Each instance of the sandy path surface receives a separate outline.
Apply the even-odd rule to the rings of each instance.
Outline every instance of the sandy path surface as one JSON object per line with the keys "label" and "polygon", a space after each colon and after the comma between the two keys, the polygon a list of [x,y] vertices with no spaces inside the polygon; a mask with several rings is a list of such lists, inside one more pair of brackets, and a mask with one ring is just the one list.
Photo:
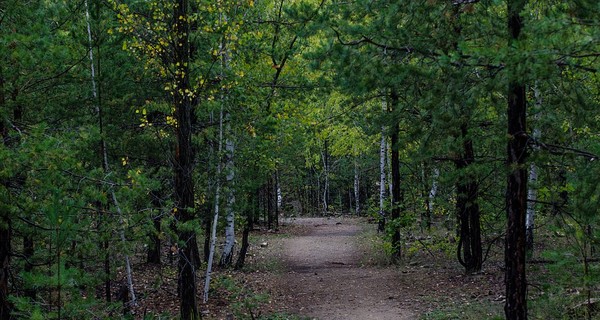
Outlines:
{"label": "sandy path surface", "polygon": [[413,312],[402,308],[402,303],[407,297],[402,296],[402,289],[397,285],[405,281],[399,271],[389,268],[381,268],[361,265],[361,258],[364,253],[356,242],[356,235],[360,233],[362,226],[352,219],[303,218],[289,221],[286,223],[305,224],[308,230],[305,234],[284,239],[282,256],[287,271],[281,277],[279,286],[293,303],[291,311],[295,314],[323,320],[379,319],[386,320],[418,319]]}

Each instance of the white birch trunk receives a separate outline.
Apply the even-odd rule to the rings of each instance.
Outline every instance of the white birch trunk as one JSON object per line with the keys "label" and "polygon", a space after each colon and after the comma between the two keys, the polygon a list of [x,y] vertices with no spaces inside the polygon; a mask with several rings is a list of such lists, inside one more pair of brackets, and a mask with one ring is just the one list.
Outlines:
{"label": "white birch trunk", "polygon": [[[535,203],[537,199],[537,180],[538,176],[536,164],[531,162],[529,173],[528,198],[526,216],[526,244],[529,249],[533,249],[533,243],[535,219]],[[541,96],[537,84],[535,85],[534,90],[535,103],[537,111],[539,112],[542,102]],[[540,129],[536,127],[533,131],[533,139],[539,139],[541,135]],[[539,120],[539,113],[534,116],[535,120]]]}
{"label": "white birch trunk", "polygon": [[[233,159],[235,146],[231,139],[226,139],[226,161],[225,168],[227,173],[226,180],[227,187],[226,192],[227,201],[226,214],[225,243],[220,263],[220,265],[228,267],[231,264],[233,256],[233,251],[235,243],[235,215],[234,206],[235,202],[234,185],[234,163]],[[228,131],[232,130],[229,125],[228,125]]]}
{"label": "white birch trunk", "polygon": [[[235,243],[235,215],[234,206],[235,202],[234,183],[235,172],[234,168],[234,156],[235,146],[232,137],[233,135],[231,127],[231,117],[229,112],[226,108],[224,116],[227,124],[225,130],[227,137],[225,143],[225,159],[226,181],[225,195],[227,200],[226,205],[226,217],[225,242],[220,263],[221,266],[228,267],[231,265],[233,256],[233,251]],[[223,49],[222,70],[228,70],[230,67],[230,61],[231,59],[229,51],[227,47],[227,43],[223,39],[221,51]],[[221,99],[225,102],[227,98],[224,93]],[[223,16],[224,22],[227,23],[227,17]],[[222,74],[222,78],[224,78],[224,74]]]}
{"label": "white birch trunk", "polygon": [[535,217],[535,202],[537,199],[537,190],[535,186],[537,182],[537,169],[535,164],[531,162],[529,173],[529,180],[530,185],[528,191],[528,199],[526,215],[526,233],[528,246],[533,243],[533,233]]}
{"label": "white birch trunk", "polygon": [[380,219],[384,219],[385,217],[384,205],[386,192],[386,154],[387,150],[386,143],[385,127],[382,126],[381,130],[380,153],[380,183],[379,206],[379,211]]}
{"label": "white birch trunk", "polygon": [[[100,133],[102,134],[103,130],[103,123],[102,123],[100,106],[97,102],[98,97],[96,81],[96,77],[93,53],[93,43],[91,31],[89,8],[87,0],[84,1],[85,8],[89,55],[91,75],[92,93],[95,102],[95,111],[99,118]],[[127,282],[130,298],[130,303],[132,306],[136,306],[137,302],[133,285],[132,271],[129,257],[126,253],[124,256],[125,260]],[[124,245],[126,241],[123,227],[125,225],[121,209],[112,185],[111,184],[110,191],[111,199],[118,215],[121,228],[119,231],[120,240]],[[101,137],[101,146],[103,169],[106,174],[110,174],[110,168],[108,159],[108,155],[105,138]]]}
{"label": "white birch trunk", "polygon": [[354,165],[355,163],[354,170],[354,193],[355,207],[355,211],[356,215],[360,215],[360,189],[359,170],[358,163],[356,159],[355,158]]}
{"label": "white birch trunk", "polygon": [[203,301],[205,304],[208,300],[209,296],[208,294],[210,285],[214,255],[216,243],[216,235],[217,227],[219,216],[220,204],[219,206],[220,198],[220,191],[221,185],[220,178],[222,170],[220,156],[222,152],[223,136],[223,105],[221,108],[219,120],[219,129],[217,169],[217,181],[215,191],[215,203],[214,214],[211,229],[211,236],[209,252],[209,258],[207,264],[207,268],[206,272],[205,283],[203,293]]}
{"label": "white birch trunk", "polygon": [[323,199],[323,213],[327,213],[328,209],[328,205],[327,198],[329,186],[329,173],[328,162],[326,158],[327,156],[326,151],[327,153],[326,146],[324,151],[321,152],[323,162],[324,178]]}
{"label": "white birch trunk", "polygon": [[392,179],[391,160],[392,147],[393,147],[390,142],[385,145],[387,146],[387,150],[386,155],[388,175],[386,176],[390,177],[387,180],[388,185],[389,199],[393,199],[393,183]]}
{"label": "white birch trunk", "polygon": [[439,175],[440,173],[438,168],[434,168],[433,173],[432,181],[432,185],[429,194],[428,209],[431,214],[433,214],[433,206],[434,200],[437,194],[438,184],[437,179],[438,181]]}
{"label": "white birch trunk", "polygon": [[[385,218],[385,212],[384,207],[385,203],[386,183],[386,157],[387,151],[385,126],[382,126],[381,129],[380,154],[380,184],[379,205],[380,227]],[[387,112],[387,104],[385,94],[382,100],[382,110],[384,113]]]}
{"label": "white birch trunk", "polygon": [[[225,101],[225,93],[221,89],[221,107],[219,115],[219,131],[218,144],[217,167],[217,181],[215,191],[215,205],[213,219],[211,227],[211,236],[209,250],[209,258],[208,258],[203,295],[203,302],[206,303],[209,297],[209,291],[215,252],[217,227],[220,211],[220,201],[221,183],[222,165],[221,160],[223,148],[224,133],[223,122],[224,124]],[[226,66],[228,58],[224,51],[225,50],[225,40],[222,40],[219,46],[219,53],[223,55],[221,59],[221,78],[224,78],[224,70]],[[219,22],[223,22],[223,19],[227,20],[222,14],[219,18]]]}
{"label": "white birch trunk", "polygon": [[279,180],[279,174],[277,170],[276,172],[276,184],[277,202],[277,213],[279,214],[281,211],[283,204],[283,199],[281,187]]}

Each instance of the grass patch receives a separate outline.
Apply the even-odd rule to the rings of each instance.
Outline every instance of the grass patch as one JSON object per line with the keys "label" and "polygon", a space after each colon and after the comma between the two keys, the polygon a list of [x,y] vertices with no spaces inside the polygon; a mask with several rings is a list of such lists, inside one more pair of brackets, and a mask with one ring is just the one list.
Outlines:
{"label": "grass patch", "polygon": [[362,232],[358,236],[356,240],[359,247],[365,253],[361,258],[360,264],[364,265],[383,266],[388,266],[392,264],[392,260],[391,256],[392,248],[391,244],[382,237],[381,234],[376,231],[376,228],[369,225],[369,227],[363,228]]}
{"label": "grass patch", "polygon": [[427,313],[420,318],[422,320],[500,320],[504,319],[503,304],[487,303],[482,303],[478,302],[474,303],[462,304],[448,308],[432,311]]}

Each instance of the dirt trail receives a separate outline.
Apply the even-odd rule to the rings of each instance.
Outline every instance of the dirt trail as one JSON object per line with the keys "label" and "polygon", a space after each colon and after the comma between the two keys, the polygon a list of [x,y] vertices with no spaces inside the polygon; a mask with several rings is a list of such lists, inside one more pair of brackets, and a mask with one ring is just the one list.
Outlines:
{"label": "dirt trail", "polygon": [[403,302],[407,297],[402,296],[402,283],[406,281],[398,270],[361,265],[363,253],[357,243],[357,236],[361,231],[362,226],[352,219],[304,218],[288,221],[288,223],[307,225],[305,234],[284,239],[283,248],[283,259],[287,270],[281,278],[279,286],[292,302],[291,313],[323,320],[379,319],[386,320],[418,319],[413,312],[402,307]]}

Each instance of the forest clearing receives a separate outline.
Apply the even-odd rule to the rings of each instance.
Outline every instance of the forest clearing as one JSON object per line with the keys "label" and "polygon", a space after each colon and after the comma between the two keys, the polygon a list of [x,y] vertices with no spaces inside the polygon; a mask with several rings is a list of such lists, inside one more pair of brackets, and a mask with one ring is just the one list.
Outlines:
{"label": "forest clearing", "polygon": [[600,319],[600,0],[1,0],[0,9],[0,320],[35,319],[263,319],[509,319]]}

